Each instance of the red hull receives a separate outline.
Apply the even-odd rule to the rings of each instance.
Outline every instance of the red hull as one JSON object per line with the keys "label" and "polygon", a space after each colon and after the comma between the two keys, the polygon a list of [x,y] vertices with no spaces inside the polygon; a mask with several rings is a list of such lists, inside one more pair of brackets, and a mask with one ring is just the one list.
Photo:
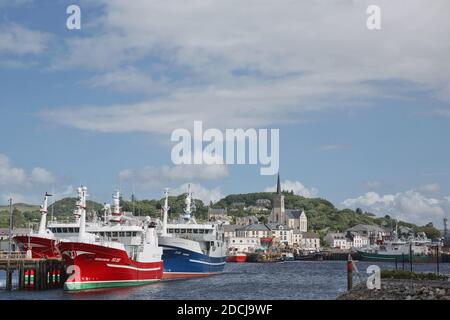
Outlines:
{"label": "red hull", "polygon": [[92,244],[73,242],[62,242],[58,246],[61,253],[68,266],[68,273],[75,271],[75,273],[69,277],[65,284],[65,290],[80,290],[128,286],[139,285],[163,279],[163,261],[151,262],[139,262],[129,259],[126,251],[118,249]]}
{"label": "red hull", "polygon": [[25,235],[27,236],[15,236],[13,239],[17,244],[19,246],[20,250],[25,252],[31,249],[32,254],[32,258],[57,258],[61,256],[56,245],[56,240],[37,236],[31,236]]}
{"label": "red hull", "polygon": [[226,261],[229,262],[234,262],[239,263],[246,262],[247,256],[244,254],[239,254],[235,255],[227,256]]}

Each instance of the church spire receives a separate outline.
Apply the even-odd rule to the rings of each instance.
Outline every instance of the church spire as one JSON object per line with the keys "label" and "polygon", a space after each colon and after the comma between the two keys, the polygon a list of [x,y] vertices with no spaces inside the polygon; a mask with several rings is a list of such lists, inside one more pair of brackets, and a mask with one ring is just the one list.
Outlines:
{"label": "church spire", "polygon": [[281,189],[280,180],[280,176],[278,172],[277,185],[277,194],[281,194]]}

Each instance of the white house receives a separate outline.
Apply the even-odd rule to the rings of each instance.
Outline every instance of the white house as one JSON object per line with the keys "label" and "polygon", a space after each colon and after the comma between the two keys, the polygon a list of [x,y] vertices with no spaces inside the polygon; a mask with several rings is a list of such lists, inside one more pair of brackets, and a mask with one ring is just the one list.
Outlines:
{"label": "white house", "polygon": [[261,247],[260,239],[259,238],[251,237],[232,237],[227,240],[227,242],[229,250],[232,249],[238,249],[235,251],[242,252],[254,252],[257,248]]}
{"label": "white house", "polygon": [[328,244],[331,248],[333,248],[345,250],[349,249],[351,246],[351,242],[349,241],[344,233],[335,233],[331,232],[326,235],[324,239]]}

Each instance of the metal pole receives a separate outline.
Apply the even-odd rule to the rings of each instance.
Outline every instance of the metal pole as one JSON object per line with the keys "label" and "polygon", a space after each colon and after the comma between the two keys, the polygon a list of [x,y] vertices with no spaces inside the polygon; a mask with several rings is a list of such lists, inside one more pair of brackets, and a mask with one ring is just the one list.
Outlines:
{"label": "metal pole", "polygon": [[12,237],[13,223],[13,219],[12,202],[12,198],[9,199],[10,213],[10,218],[9,239],[9,258],[11,257],[12,245]]}
{"label": "metal pole", "polygon": [[413,260],[412,249],[412,243],[410,243],[410,255],[409,253],[410,259],[410,270],[412,273],[413,269],[413,265],[412,258]]}
{"label": "metal pole", "polygon": [[440,272],[439,267],[439,244],[437,244],[436,249],[436,259],[437,271],[438,276]]}

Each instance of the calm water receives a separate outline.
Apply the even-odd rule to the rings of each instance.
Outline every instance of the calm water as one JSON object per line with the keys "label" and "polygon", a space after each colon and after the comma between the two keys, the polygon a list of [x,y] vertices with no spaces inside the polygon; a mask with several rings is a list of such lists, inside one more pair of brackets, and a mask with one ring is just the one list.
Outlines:
{"label": "calm water", "polygon": [[[22,292],[16,291],[10,292],[0,291],[0,300],[19,299],[129,299],[137,300],[162,299],[212,299],[217,300],[238,299],[334,299],[346,290],[346,261],[330,261],[316,262],[297,261],[291,262],[264,264],[255,264],[251,263],[237,264],[233,263],[227,264],[225,274],[204,278],[163,282],[139,287],[112,289],[78,293],[68,293],[60,289],[37,292],[29,291]],[[392,263],[378,263],[358,262],[357,266],[362,276],[366,278],[365,271],[368,265],[377,264],[383,269],[391,269],[395,267]],[[437,266],[433,264],[415,264],[413,271],[435,272]],[[450,264],[440,264],[441,273],[450,274]],[[3,289],[5,285],[5,277],[4,272],[0,272],[0,285]],[[354,283],[358,284],[359,278],[355,275]],[[409,268],[408,263],[405,268]]]}

